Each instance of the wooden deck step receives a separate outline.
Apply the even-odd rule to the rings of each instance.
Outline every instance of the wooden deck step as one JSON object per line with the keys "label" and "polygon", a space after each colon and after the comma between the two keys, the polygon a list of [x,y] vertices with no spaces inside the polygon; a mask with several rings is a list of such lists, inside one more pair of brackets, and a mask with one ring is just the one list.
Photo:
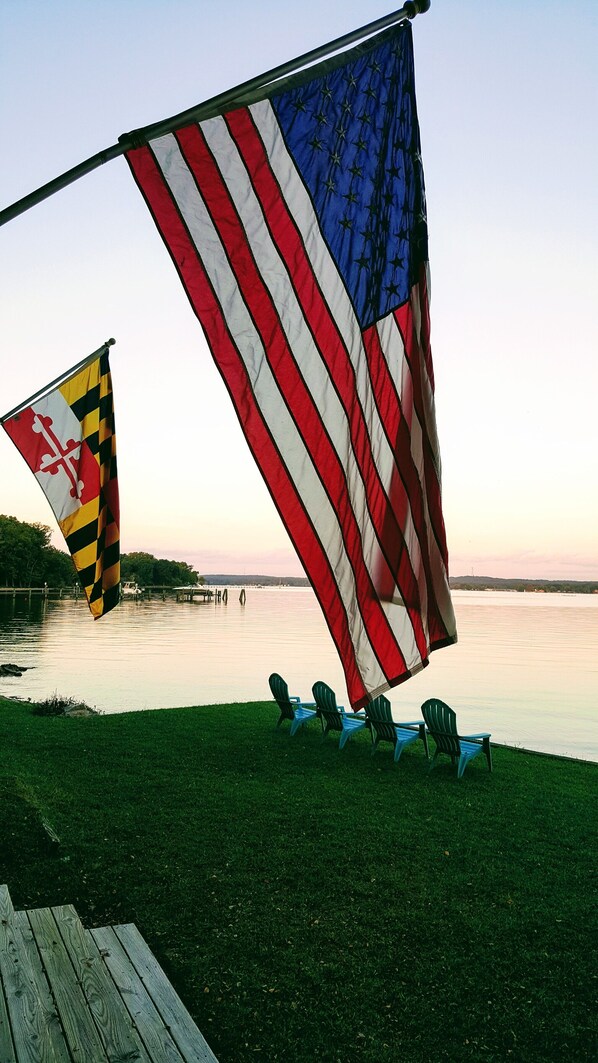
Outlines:
{"label": "wooden deck step", "polygon": [[14,912],[7,887],[0,885],[0,1063],[217,1063],[217,1060],[134,924],[85,930],[71,905]]}
{"label": "wooden deck step", "polygon": [[1,1013],[4,1020],[0,1042],[4,1058],[19,1063],[54,1063],[61,1058],[57,1051],[59,1022],[57,1013],[45,995],[39,992],[41,972],[33,966],[20,929],[17,925],[13,906],[6,886],[0,886],[0,979],[3,988]]}
{"label": "wooden deck step", "polygon": [[[135,925],[127,924],[90,931],[137,1027],[148,1044],[152,1041],[152,1050],[162,1052],[155,1058],[177,1061],[182,1059],[187,1063],[214,1063],[216,1058]],[[156,1030],[169,1032],[168,1042],[161,1040],[154,1048],[153,1039]]]}

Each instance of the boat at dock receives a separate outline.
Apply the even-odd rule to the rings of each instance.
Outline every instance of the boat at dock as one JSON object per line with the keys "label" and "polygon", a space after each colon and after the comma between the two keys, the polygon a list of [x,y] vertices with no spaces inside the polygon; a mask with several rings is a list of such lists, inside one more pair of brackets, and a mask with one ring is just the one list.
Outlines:
{"label": "boat at dock", "polygon": [[121,598],[139,598],[143,593],[143,589],[138,585],[136,581],[123,581],[121,588]]}

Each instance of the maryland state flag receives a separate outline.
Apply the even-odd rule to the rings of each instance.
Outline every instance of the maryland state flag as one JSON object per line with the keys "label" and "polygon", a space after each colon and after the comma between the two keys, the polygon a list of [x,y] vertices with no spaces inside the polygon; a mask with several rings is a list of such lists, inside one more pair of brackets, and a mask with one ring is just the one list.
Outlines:
{"label": "maryland state flag", "polygon": [[1,419],[4,428],[32,470],[51,506],[65,539],[94,618],[98,618],[118,604],[120,593],[119,505],[112,389],[107,347],[115,341],[109,341],[88,358]]}

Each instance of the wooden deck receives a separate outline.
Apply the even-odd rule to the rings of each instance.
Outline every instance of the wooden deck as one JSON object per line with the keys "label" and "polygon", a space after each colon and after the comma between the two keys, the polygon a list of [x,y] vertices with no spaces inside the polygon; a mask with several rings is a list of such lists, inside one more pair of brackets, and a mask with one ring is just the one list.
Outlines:
{"label": "wooden deck", "polygon": [[217,1063],[217,1060],[134,924],[85,930],[72,905],[15,912],[6,886],[0,886],[0,1063],[186,1063]]}

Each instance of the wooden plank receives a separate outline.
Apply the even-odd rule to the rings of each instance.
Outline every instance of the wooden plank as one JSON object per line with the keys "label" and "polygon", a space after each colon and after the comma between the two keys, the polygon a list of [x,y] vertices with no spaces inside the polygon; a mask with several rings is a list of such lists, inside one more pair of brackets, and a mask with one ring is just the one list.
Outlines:
{"label": "wooden plank", "polygon": [[0,1063],[17,1063],[16,1054],[10,1028],[9,1018],[3,989],[1,975],[0,977]]}
{"label": "wooden plank", "polygon": [[52,997],[26,912],[15,912],[15,924],[21,933],[24,948],[30,963],[36,991],[42,1007],[48,1017],[48,1027],[53,1050],[57,1063],[71,1063],[71,1057],[66,1044],[55,1003]]}
{"label": "wooden plank", "polygon": [[48,1017],[36,991],[30,965],[20,931],[15,925],[13,906],[6,886],[0,886],[0,978],[2,982],[15,1050],[18,1063],[56,1063],[47,1021]]}
{"label": "wooden plank", "polygon": [[108,1058],[88,1007],[50,908],[29,910],[28,917],[46,973],[52,994],[56,1002],[66,1040],[75,1063],[106,1063]]}
{"label": "wooden plank", "polygon": [[104,964],[94,940],[84,929],[74,908],[70,905],[55,907],[51,909],[89,1009],[98,1029],[107,1056],[111,1063],[134,1061],[141,1063],[151,1063],[120,995]]}
{"label": "wooden plank", "polygon": [[137,928],[133,923],[114,927],[115,932],[139,976],[144,984],[186,1063],[219,1063],[187,1010],[180,999]]}
{"label": "wooden plank", "polygon": [[[0,963],[0,1063],[17,1063],[16,1051],[11,1033],[9,1016],[4,991],[2,976],[2,969]],[[14,917],[14,912],[7,885],[0,885],[0,921],[7,926]],[[0,926],[0,949],[1,947],[2,930]]]}
{"label": "wooden plank", "polygon": [[8,923],[11,923],[14,917],[14,911],[7,885],[0,885],[0,921]]}
{"label": "wooden plank", "polygon": [[183,1063],[183,1059],[161,1017],[111,926],[87,931],[92,937],[138,1031],[153,1063]]}
{"label": "wooden plank", "polygon": [[[16,1063],[16,1053],[12,1037],[8,1012],[5,998],[0,965],[0,1063]],[[13,915],[13,909],[7,886],[0,885],[0,919],[8,923]]]}

